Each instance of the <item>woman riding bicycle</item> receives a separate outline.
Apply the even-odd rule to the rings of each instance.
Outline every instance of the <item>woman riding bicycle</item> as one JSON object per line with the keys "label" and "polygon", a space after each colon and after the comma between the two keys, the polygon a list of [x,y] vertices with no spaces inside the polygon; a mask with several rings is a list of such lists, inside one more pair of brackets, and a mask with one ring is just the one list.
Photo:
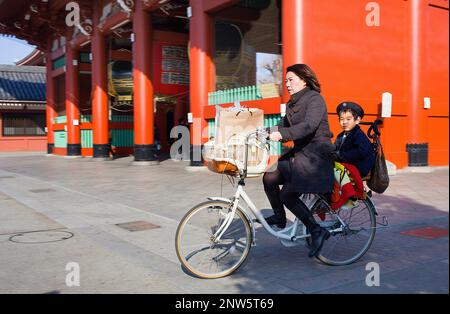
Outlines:
{"label": "woman riding bicycle", "polygon": [[[270,225],[276,225],[280,228],[286,227],[286,214],[283,204],[300,219],[306,227],[311,235],[311,246],[309,257],[317,256],[324,242],[330,235],[328,231],[317,223],[305,204],[299,198],[302,193],[325,194],[332,191],[334,181],[333,164],[331,153],[334,147],[331,141],[332,135],[329,128],[327,109],[323,98],[320,94],[320,83],[311,68],[304,64],[296,64],[287,68],[286,81],[286,87],[291,97],[286,107],[286,114],[278,126],[270,134],[270,141],[294,141],[294,147],[279,158],[276,169],[265,173],[263,179],[265,192],[274,211],[274,215],[266,219]],[[283,185],[281,191],[279,185]]]}

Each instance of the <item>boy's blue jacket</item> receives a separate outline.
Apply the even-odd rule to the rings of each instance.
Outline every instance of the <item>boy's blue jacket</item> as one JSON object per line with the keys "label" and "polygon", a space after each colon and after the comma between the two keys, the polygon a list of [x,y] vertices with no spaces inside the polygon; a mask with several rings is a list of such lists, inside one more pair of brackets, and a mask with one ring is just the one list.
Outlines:
{"label": "boy's blue jacket", "polygon": [[358,169],[360,171],[361,177],[365,177],[371,170],[375,161],[375,155],[373,145],[365,134],[357,124],[347,135],[344,140],[344,131],[337,136],[335,143],[335,151],[334,153],[336,161],[345,162],[355,165]]}

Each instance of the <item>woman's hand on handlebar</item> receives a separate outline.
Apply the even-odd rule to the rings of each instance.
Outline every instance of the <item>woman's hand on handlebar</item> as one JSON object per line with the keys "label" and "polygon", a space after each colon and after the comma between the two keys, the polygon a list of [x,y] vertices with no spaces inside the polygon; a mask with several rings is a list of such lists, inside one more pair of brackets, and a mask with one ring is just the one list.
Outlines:
{"label": "woman's hand on handlebar", "polygon": [[280,132],[276,131],[272,131],[271,127],[266,127],[264,128],[259,128],[258,127],[257,132],[260,131],[264,134],[265,139],[268,140],[277,142],[282,140],[282,136]]}
{"label": "woman's hand on handlebar", "polygon": [[281,133],[277,131],[273,132],[269,134],[269,139],[272,141],[276,142],[281,141],[282,137]]}

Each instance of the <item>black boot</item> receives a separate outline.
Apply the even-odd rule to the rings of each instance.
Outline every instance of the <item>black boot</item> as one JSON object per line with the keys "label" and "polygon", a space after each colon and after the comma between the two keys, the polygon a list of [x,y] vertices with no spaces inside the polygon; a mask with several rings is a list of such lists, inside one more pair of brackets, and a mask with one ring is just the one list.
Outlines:
{"label": "black boot", "polygon": [[279,228],[284,229],[286,225],[286,217],[285,212],[281,212],[279,211],[274,209],[275,214],[266,218],[266,222],[270,225],[275,225]]}
{"label": "black boot", "polygon": [[316,256],[319,254],[325,240],[330,237],[330,233],[324,228],[319,225],[315,220],[311,212],[307,209],[305,205],[301,204],[302,205],[296,206],[293,210],[294,214],[299,218],[306,227],[311,235],[310,243],[311,243],[310,247],[310,251],[308,255],[310,257]]}
{"label": "black boot", "polygon": [[330,237],[330,233],[324,228],[323,228],[318,225],[316,225],[318,226],[314,229],[310,231],[311,237],[311,246],[310,251],[308,255],[310,257],[316,256],[320,253],[320,249],[321,250],[325,240],[326,240]]}
{"label": "black boot", "polygon": [[266,218],[266,222],[270,225],[275,225],[279,228],[284,229],[286,225],[286,213],[284,209],[284,205],[280,199],[280,192],[277,184],[274,188],[270,188],[265,186],[265,192],[268,198],[274,212],[274,215],[270,216]]}

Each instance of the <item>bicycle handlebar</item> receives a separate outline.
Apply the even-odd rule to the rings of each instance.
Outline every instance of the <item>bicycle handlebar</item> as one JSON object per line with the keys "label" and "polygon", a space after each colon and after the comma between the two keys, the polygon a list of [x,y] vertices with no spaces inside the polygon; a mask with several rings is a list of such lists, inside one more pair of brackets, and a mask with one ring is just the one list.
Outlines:
{"label": "bicycle handlebar", "polygon": [[257,128],[256,131],[251,132],[247,134],[245,142],[245,149],[244,162],[244,166],[243,173],[240,173],[241,177],[241,180],[247,176],[248,159],[249,139],[254,136],[256,136],[256,139],[262,142],[263,142],[259,136],[260,134],[264,136],[264,140],[269,140],[269,133],[266,128]]}

